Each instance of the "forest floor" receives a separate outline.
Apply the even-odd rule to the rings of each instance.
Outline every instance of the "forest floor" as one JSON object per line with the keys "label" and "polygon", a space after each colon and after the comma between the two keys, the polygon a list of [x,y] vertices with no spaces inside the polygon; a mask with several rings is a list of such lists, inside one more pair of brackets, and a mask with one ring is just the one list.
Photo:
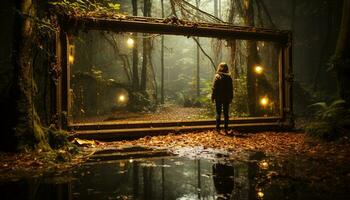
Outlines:
{"label": "forest floor", "polygon": [[158,108],[155,112],[151,111],[147,112],[137,112],[119,111],[115,111],[108,115],[103,116],[103,115],[96,117],[81,117],[76,119],[75,123],[84,123],[100,121],[109,122],[115,122],[119,123],[128,122],[133,122],[156,121],[160,122],[165,121],[177,121],[196,120],[212,118],[212,116],[207,116],[207,108],[189,107],[185,107],[173,104],[165,104]]}
{"label": "forest floor", "polygon": [[[0,153],[0,181],[16,179],[23,177],[36,176],[51,172],[64,171],[68,170],[81,164],[89,158],[96,151],[114,148],[121,148],[133,146],[139,146],[160,149],[165,149],[169,152],[183,156],[192,157],[198,157],[205,156],[205,152],[215,149],[227,152],[231,155],[230,159],[237,160],[245,159],[241,155],[248,151],[261,152],[274,159],[276,165],[281,166],[293,164],[293,173],[288,174],[288,178],[295,180],[301,180],[311,183],[320,184],[326,190],[329,185],[343,187],[349,187],[350,183],[350,138],[345,136],[335,141],[321,141],[307,137],[303,132],[276,132],[242,133],[231,132],[227,135],[219,134],[213,131],[192,132],[183,134],[172,134],[157,136],[147,136],[139,139],[110,142],[76,140],[76,142],[81,145],[79,153],[71,155],[64,150],[60,150],[53,152],[44,152],[39,150],[20,153]],[[286,177],[286,174],[277,174],[282,177]]]}

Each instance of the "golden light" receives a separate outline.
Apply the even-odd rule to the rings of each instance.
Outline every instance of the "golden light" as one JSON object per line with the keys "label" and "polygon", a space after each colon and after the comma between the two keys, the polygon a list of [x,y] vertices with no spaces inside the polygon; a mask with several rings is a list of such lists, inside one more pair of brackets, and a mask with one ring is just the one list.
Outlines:
{"label": "golden light", "polygon": [[74,45],[69,45],[68,52],[68,62],[70,65],[74,64],[75,59],[74,56],[74,52],[75,50]]}
{"label": "golden light", "polygon": [[133,47],[135,42],[134,41],[132,38],[128,38],[127,40],[127,44],[129,48],[132,48]]}
{"label": "golden light", "polygon": [[260,162],[259,165],[260,168],[265,170],[268,169],[269,165],[267,161],[264,160]]}
{"label": "golden light", "polygon": [[133,159],[129,159],[129,163],[133,163]]}
{"label": "golden light", "polygon": [[258,198],[263,198],[264,197],[264,193],[262,191],[258,191],[257,194]]}
{"label": "golden light", "polygon": [[114,97],[114,101],[116,108],[121,108],[126,107],[129,101],[129,95],[127,90],[121,88],[117,90]]}
{"label": "golden light", "polygon": [[264,73],[263,72],[263,67],[259,66],[261,65],[256,65],[254,68],[255,73],[260,74]]}
{"label": "golden light", "polygon": [[74,64],[74,56],[73,55],[69,55],[68,57],[68,61],[70,65]]}
{"label": "golden light", "polygon": [[264,107],[265,107],[269,104],[269,100],[268,97],[264,96],[266,97],[262,97],[260,100],[260,104]]}
{"label": "golden light", "polygon": [[124,96],[123,94],[119,96],[118,99],[119,102],[124,102],[126,99],[125,94]]}

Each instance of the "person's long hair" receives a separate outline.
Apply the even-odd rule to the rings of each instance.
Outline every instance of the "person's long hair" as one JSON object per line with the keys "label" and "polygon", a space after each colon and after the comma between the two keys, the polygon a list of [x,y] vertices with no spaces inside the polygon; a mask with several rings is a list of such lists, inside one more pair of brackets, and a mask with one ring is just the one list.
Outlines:
{"label": "person's long hair", "polygon": [[229,73],[229,69],[227,64],[223,62],[218,65],[216,73]]}

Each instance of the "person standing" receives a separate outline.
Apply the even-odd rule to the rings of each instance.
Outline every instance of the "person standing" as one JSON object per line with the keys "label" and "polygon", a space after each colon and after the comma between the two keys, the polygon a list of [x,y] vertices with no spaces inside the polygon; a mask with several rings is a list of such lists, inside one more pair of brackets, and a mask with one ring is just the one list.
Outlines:
{"label": "person standing", "polygon": [[223,110],[224,118],[224,123],[225,133],[228,133],[229,113],[229,106],[232,101],[233,97],[233,82],[229,72],[229,69],[227,64],[222,62],[218,65],[216,74],[215,75],[212,88],[212,93],[211,98],[212,102],[215,102],[216,110],[216,132],[220,132],[221,117],[221,113]]}

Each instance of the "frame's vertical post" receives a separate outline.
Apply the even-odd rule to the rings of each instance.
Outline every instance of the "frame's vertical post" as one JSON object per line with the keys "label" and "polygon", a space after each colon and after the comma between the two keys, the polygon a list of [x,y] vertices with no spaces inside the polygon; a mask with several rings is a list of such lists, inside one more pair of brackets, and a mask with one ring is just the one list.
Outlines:
{"label": "frame's vertical post", "polygon": [[68,97],[68,85],[69,87],[68,78],[68,71],[69,66],[67,61],[67,57],[68,51],[67,53],[68,42],[68,38],[66,33],[62,33],[60,36],[61,44],[61,54],[61,63],[62,69],[61,74],[62,72],[61,85],[61,91],[60,95],[61,101],[61,114],[60,112],[62,128],[67,129],[68,127],[68,102],[69,104]]}
{"label": "frame's vertical post", "polygon": [[66,112],[67,126],[69,126],[72,122],[72,102],[73,104],[72,96],[73,90],[72,92],[71,85],[71,68],[75,61],[75,47],[73,43],[73,35],[68,33],[66,36],[66,44],[67,46],[66,51],[67,49],[65,56],[66,54],[66,66],[67,66],[65,74],[66,76],[66,84],[65,86],[66,90],[65,92],[67,101],[66,104]]}
{"label": "frame's vertical post", "polygon": [[56,32],[55,40],[56,40],[55,48],[56,54],[56,64],[55,69],[52,69],[52,75],[51,73],[53,85],[53,98],[52,107],[51,120],[57,127],[57,128],[61,129],[62,127],[61,108],[62,103],[61,100],[61,88],[62,78],[61,74],[62,64],[61,59],[62,61],[62,50],[61,37],[62,33],[61,30]]}
{"label": "frame's vertical post", "polygon": [[284,64],[284,46],[282,46],[281,43],[279,47],[280,49],[278,53],[278,88],[279,86],[278,90],[279,96],[278,94],[279,100],[279,117],[282,118],[283,118],[284,114],[284,93],[283,81],[284,77],[283,79],[284,72],[283,74]]}
{"label": "frame's vertical post", "polygon": [[292,63],[293,63],[292,58],[292,34],[290,33],[289,32],[286,46],[285,57],[285,65],[286,63],[285,72],[285,89],[284,89],[286,94],[285,99],[285,106],[286,112],[285,119],[287,124],[286,125],[293,128],[294,124],[293,105],[293,79],[294,79]]}
{"label": "frame's vertical post", "polygon": [[280,45],[280,49],[278,55],[278,72],[279,90],[279,117],[282,118],[283,118],[284,114],[284,87],[283,83],[284,77],[283,71],[284,61],[284,51],[285,51],[284,47]]}

